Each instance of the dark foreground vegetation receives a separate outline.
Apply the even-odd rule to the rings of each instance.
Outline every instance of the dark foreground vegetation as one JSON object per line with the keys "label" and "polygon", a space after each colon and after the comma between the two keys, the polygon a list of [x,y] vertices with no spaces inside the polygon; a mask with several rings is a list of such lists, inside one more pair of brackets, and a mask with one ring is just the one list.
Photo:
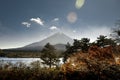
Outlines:
{"label": "dark foreground vegetation", "polygon": [[14,67],[10,69],[7,68],[7,67],[3,69],[0,69],[0,80],[119,80],[120,78],[120,65],[113,65],[109,66],[103,69],[99,72],[93,70],[83,71],[74,71],[63,73],[65,72],[60,69],[56,69],[52,68],[51,69],[43,68],[35,68],[37,67],[32,68],[24,67],[25,68],[21,67],[23,68],[19,67]]}

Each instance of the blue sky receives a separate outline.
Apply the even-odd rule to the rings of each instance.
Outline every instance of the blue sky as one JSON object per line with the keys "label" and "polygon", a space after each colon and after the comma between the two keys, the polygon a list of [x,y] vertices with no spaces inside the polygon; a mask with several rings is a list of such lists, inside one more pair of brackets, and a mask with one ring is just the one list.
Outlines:
{"label": "blue sky", "polygon": [[87,37],[91,39],[91,41],[94,41],[98,35],[105,35],[109,36],[111,28],[112,27],[113,27],[115,22],[119,19],[120,19],[120,0],[85,0],[85,2],[83,6],[79,9],[75,7],[76,0],[0,0],[0,48],[4,49],[5,48],[9,48],[20,47],[28,44],[34,42],[39,41],[47,37],[48,36],[53,34],[57,32],[62,32],[73,38],[75,38],[79,39],[83,37]]}

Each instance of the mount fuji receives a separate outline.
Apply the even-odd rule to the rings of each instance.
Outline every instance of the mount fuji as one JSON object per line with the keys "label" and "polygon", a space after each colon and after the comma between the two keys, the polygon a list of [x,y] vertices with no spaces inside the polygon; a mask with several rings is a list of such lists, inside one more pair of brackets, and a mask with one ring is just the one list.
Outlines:
{"label": "mount fuji", "polygon": [[17,49],[22,50],[42,50],[45,45],[45,44],[49,43],[54,46],[57,50],[65,50],[65,45],[69,42],[71,45],[73,43],[73,39],[63,33],[57,33],[53,34],[53,35],[46,38],[40,41],[32,43],[23,47]]}

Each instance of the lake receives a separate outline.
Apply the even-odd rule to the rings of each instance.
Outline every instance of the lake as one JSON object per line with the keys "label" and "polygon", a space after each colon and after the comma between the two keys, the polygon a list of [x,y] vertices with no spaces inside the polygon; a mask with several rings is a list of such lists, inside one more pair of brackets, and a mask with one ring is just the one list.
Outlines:
{"label": "lake", "polygon": [[[44,62],[39,58],[10,58],[4,57],[0,57],[0,62],[5,64],[6,63],[10,63],[15,64],[21,62],[27,64],[25,65],[29,65],[31,62],[37,61]],[[63,64],[62,58],[58,59],[60,60],[60,63],[58,64]]]}
{"label": "lake", "polygon": [[26,63],[30,63],[36,61],[43,61],[39,58],[10,58],[4,57],[0,57],[0,61],[9,62],[14,63],[21,62]]}

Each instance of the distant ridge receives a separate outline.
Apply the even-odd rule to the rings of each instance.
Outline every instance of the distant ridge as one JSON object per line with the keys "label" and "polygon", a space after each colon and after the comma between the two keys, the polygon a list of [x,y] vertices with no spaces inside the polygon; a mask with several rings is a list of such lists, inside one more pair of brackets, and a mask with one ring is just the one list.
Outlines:
{"label": "distant ridge", "polygon": [[39,50],[43,49],[44,45],[48,43],[48,42],[53,45],[54,45],[54,47],[58,50],[65,50],[65,46],[67,43],[68,41],[71,45],[73,43],[73,39],[63,33],[56,33],[51,36],[47,37],[47,38],[42,40],[38,42],[35,42],[20,48],[17,49],[22,50]]}

